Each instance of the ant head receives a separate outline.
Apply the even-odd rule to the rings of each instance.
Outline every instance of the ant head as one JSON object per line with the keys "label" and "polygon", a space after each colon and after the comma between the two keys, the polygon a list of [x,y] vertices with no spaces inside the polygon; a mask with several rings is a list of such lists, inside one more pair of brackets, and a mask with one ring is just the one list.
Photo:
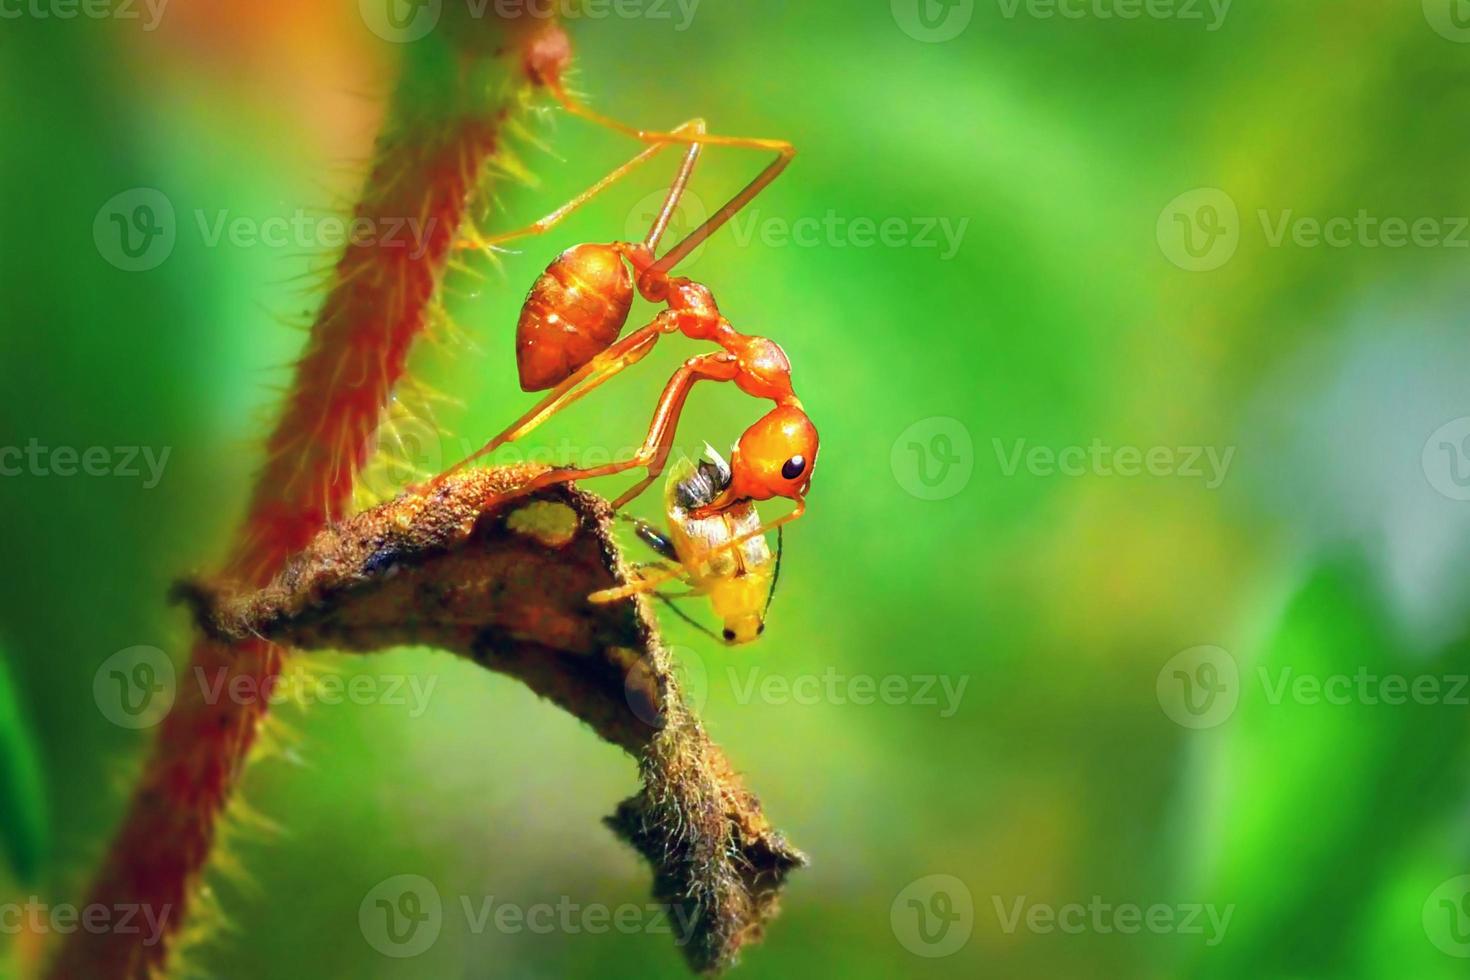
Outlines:
{"label": "ant head", "polygon": [[818,433],[802,408],[785,404],[774,409],[747,429],[738,442],[731,459],[732,479],[729,495],[734,498],[764,500],[779,496],[799,500],[807,494],[819,447]]}

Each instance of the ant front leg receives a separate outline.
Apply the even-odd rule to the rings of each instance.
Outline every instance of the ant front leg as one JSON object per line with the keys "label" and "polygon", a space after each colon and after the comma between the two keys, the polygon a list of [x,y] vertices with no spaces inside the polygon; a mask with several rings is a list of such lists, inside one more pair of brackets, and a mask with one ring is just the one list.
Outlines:
{"label": "ant front leg", "polygon": [[735,537],[702,553],[699,558],[706,561],[711,557],[736,548],[757,537],[765,535],[772,531],[777,531],[803,516],[805,511],[805,500],[797,497],[792,511],[770,522]]}
{"label": "ant front leg", "polygon": [[[588,597],[589,602],[596,604],[603,604],[617,601],[641,594],[653,593],[661,586],[669,582],[688,578],[688,571],[680,564],[655,564],[635,568],[629,576],[629,580],[623,584],[591,593]],[[702,594],[696,590],[688,592],[687,596]]]}
{"label": "ant front leg", "polygon": [[561,482],[589,479],[615,474],[639,467],[647,467],[647,476],[613,502],[613,508],[618,511],[638,495],[661,474],[671,449],[678,418],[694,383],[700,380],[731,381],[737,376],[739,369],[736,357],[726,352],[716,352],[689,359],[672,377],[660,399],[643,446],[628,458],[600,466],[582,469],[562,468],[544,473],[528,482],[524,490],[528,492]]}
{"label": "ant front leg", "polygon": [[557,412],[574,403],[647,355],[663,332],[667,332],[666,317],[662,314],[651,323],[634,331],[602,352],[551,390],[548,395],[506,429],[475,452],[436,477],[430,485],[437,485],[449,476],[506,444],[520,439]]}

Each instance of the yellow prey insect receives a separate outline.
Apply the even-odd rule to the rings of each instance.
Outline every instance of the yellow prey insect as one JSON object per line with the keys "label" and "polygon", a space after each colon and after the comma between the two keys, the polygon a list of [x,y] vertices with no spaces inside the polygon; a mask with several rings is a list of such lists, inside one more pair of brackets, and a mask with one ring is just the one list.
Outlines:
{"label": "yellow prey insect", "polygon": [[[763,535],[757,535],[732,548],[722,546],[762,527],[753,501],[745,500],[726,506],[707,517],[691,517],[694,509],[707,506],[730,486],[731,467],[708,445],[704,458],[696,462],[685,458],[671,466],[666,483],[664,501],[669,528],[666,535],[643,520],[631,520],[639,537],[668,561],[635,567],[627,585],[594,593],[589,599],[598,603],[615,601],[639,593],[650,593],[669,604],[680,617],[709,632],[672,604],[674,599],[704,595],[709,598],[716,616],[722,621],[724,642],[734,645],[750,642],[763,632],[765,619],[779,573],[781,533],[778,527],[778,549],[773,555]],[[673,596],[656,590],[660,584],[677,579],[688,583],[690,590]]]}

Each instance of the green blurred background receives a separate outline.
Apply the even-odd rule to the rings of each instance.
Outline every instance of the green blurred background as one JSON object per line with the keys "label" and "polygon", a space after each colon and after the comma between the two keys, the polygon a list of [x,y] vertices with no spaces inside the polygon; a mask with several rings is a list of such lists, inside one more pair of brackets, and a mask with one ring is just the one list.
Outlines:
{"label": "green blurred background", "polygon": [[[690,264],[737,327],[779,339],[824,442],[807,518],[792,527],[769,630],[758,645],[729,651],[672,618],[666,624],[709,728],[813,867],[793,877],[783,913],[738,976],[1462,977],[1470,940],[1470,801],[1466,550],[1470,535],[1470,340],[1466,325],[1470,15],[1459,2],[1070,3],[982,0],[791,4],[769,0],[646,1],[571,20],[580,87],[601,110],[649,126],[705,115],[716,132],[788,137],[801,151],[791,171]],[[5,567],[0,636],[15,689],[5,716],[6,835],[16,851],[0,879],[0,903],[76,903],[120,814],[150,735],[109,722],[93,679],[116,651],[152,645],[183,667],[190,630],[162,598],[175,576],[216,563],[242,511],[264,432],[304,335],[290,329],[320,298],[300,276],[329,252],[313,240],[210,244],[198,221],[331,215],[351,201],[401,49],[369,31],[356,3],[174,3],[157,19],[39,17],[34,3],[0,23],[0,447],[168,447],[162,479],[42,475],[33,466],[0,479]],[[215,977],[684,976],[672,939],[644,912],[635,930],[498,928],[477,918],[486,905],[607,910],[649,902],[649,871],[598,822],[636,787],[635,763],[514,682],[426,650],[370,658],[310,657],[323,670],[432,684],[427,701],[283,708],[288,737],[247,772],[242,798],[282,832],[244,831],[228,848],[239,874],[210,874],[219,911],[188,963]],[[493,269],[476,260],[448,283],[459,341],[415,355],[415,376],[452,400],[401,424],[414,464],[432,471],[489,436],[530,402],[513,382],[513,322],[526,286],[565,245],[639,235],[666,160]],[[570,459],[636,444],[662,382],[692,346],[680,338],[542,431],[530,447]],[[536,127],[555,154],[521,148],[536,185],[502,186],[500,227],[534,220],[633,152],[628,142],[564,117]],[[359,923],[359,907],[381,881],[424,877],[444,901],[438,940],[413,959],[383,956]],[[133,188],[157,189],[177,212],[174,248],[154,269],[118,269],[93,238],[99,211]],[[762,408],[733,391],[697,390],[680,430],[681,449],[728,445]],[[708,152],[690,206],[713,208],[760,165],[751,154]],[[1332,243],[1313,239],[1311,223],[1336,218]]]}

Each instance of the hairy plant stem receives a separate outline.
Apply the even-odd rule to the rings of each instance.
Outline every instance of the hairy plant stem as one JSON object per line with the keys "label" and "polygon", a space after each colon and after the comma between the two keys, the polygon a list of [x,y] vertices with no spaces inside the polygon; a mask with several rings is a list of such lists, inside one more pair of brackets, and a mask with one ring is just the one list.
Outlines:
{"label": "hairy plant stem", "polygon": [[[226,567],[230,575],[248,583],[264,584],[325,525],[347,514],[355,478],[373,451],[377,427],[397,383],[403,378],[409,350],[425,330],[451,248],[508,115],[519,104],[531,82],[526,47],[555,25],[507,24],[488,18],[465,27],[480,34],[468,40],[434,34],[410,47],[355,215],[380,232],[371,243],[349,245],[339,261],[280,419],[267,443],[269,455]],[[149,912],[165,923],[162,938],[152,943],[147,931],[78,930],[67,936],[48,973],[59,980],[136,980],[163,972],[189,910],[192,894],[215,841],[217,821],[235,786],[268,705],[265,699],[208,701],[200,685],[181,684],[88,900],[107,909],[124,905]],[[200,637],[192,648],[187,671],[223,672],[265,691],[279,671],[284,650],[258,639],[231,645]]]}

